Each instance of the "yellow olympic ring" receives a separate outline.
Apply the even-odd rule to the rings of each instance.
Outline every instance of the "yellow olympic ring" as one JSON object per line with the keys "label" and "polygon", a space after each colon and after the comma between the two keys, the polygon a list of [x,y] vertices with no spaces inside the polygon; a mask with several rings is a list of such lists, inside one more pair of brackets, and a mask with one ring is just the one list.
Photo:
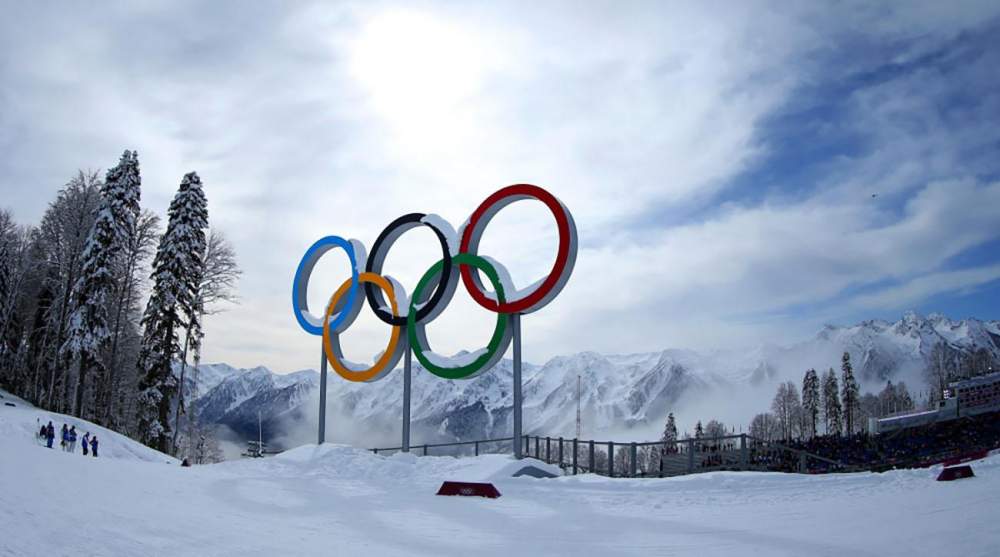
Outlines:
{"label": "yellow olympic ring", "polygon": [[[394,359],[402,327],[398,326],[392,326],[389,344],[377,362],[370,369],[357,371],[350,369],[342,362],[333,349],[330,340],[330,327],[323,327],[323,340],[325,353],[334,370],[345,379],[356,382],[364,382],[376,379],[385,373],[392,370],[387,367],[395,365]],[[377,286],[385,293],[391,307],[392,315],[400,315],[395,298],[393,286],[388,280],[377,274],[370,272],[358,274],[358,283],[371,283]],[[329,322],[341,298],[350,290],[353,279],[349,277],[333,295],[327,308],[324,322]],[[344,313],[348,312],[350,308],[345,308]]]}

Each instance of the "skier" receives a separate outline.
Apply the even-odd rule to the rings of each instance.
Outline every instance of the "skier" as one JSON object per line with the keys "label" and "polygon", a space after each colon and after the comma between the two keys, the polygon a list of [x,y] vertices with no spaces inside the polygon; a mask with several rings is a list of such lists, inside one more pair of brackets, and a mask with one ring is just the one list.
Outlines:
{"label": "skier", "polygon": [[69,441],[69,437],[68,428],[66,424],[62,425],[61,436],[61,446],[62,450],[66,451],[68,447]]}
{"label": "skier", "polygon": [[55,431],[53,425],[50,420],[46,428],[46,433],[47,447],[52,449],[55,436]]}
{"label": "skier", "polygon": [[84,434],[82,441],[82,445],[83,455],[86,456],[88,455],[88,445],[90,440],[90,436],[89,431]]}
{"label": "skier", "polygon": [[93,457],[97,457],[98,455],[98,440],[96,435],[90,438],[91,450]]}
{"label": "skier", "polygon": [[69,445],[68,452],[75,453],[75,450],[77,438],[77,434],[75,429],[75,425],[70,427],[69,434]]}

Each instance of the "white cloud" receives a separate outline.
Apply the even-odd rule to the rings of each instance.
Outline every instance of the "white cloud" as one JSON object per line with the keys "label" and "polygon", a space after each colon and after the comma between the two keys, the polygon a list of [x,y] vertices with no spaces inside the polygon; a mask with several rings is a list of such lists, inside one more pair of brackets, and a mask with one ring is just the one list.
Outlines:
{"label": "white cloud", "polygon": [[[736,176],[765,159],[770,147],[759,135],[762,125],[822,72],[864,71],[869,60],[846,60],[847,69],[816,66],[816,61],[856,37],[902,41],[923,33],[922,46],[910,58],[940,46],[987,17],[964,3],[944,17],[930,9],[792,9],[787,4],[737,3],[723,9],[699,3],[478,5],[365,3],[355,4],[200,6],[149,5],[98,13],[91,8],[16,8],[0,27],[0,46],[12,55],[0,69],[0,169],[15,187],[3,192],[22,220],[37,220],[54,191],[77,168],[112,163],[124,147],[139,149],[144,181],[143,204],[162,213],[183,173],[196,168],[205,180],[212,221],[234,241],[244,268],[241,305],[208,320],[205,359],[286,370],[315,366],[318,340],[299,330],[290,312],[290,281],[303,250],[321,235],[336,234],[372,242],[385,224],[406,212],[438,212],[458,227],[484,197],[505,184],[527,181],[549,187],[575,212],[582,246],[575,275],[560,300],[525,320],[530,360],[581,349],[636,350],[749,342],[797,331],[814,321],[785,313],[790,306],[830,299],[852,286],[890,279],[919,284],[922,276],[950,277],[940,268],[951,256],[995,236],[997,188],[962,170],[968,146],[992,135],[980,113],[955,126],[935,122],[934,87],[948,87],[939,76],[923,75],[866,88],[851,100],[850,123],[871,138],[863,156],[831,162],[828,175],[788,197],[712,206]],[[490,227],[482,249],[511,267],[518,285],[528,284],[548,269],[555,240],[545,209],[529,205],[505,210]],[[478,348],[492,329],[491,318],[461,294],[430,334],[445,349]],[[410,285],[439,256],[430,236],[412,232],[395,247],[386,270]],[[387,327],[366,317],[352,330],[353,355],[380,351]],[[925,118],[925,134],[900,123],[901,116]],[[897,201],[885,204],[867,199],[873,190]],[[337,285],[317,285],[316,300]]]}
{"label": "white cloud", "polygon": [[968,291],[985,284],[1000,279],[1000,265],[988,265],[980,267],[955,271],[946,271],[924,275],[897,286],[886,288],[877,292],[856,297],[852,303],[863,309],[886,309],[897,310],[910,307],[936,294],[958,291]]}

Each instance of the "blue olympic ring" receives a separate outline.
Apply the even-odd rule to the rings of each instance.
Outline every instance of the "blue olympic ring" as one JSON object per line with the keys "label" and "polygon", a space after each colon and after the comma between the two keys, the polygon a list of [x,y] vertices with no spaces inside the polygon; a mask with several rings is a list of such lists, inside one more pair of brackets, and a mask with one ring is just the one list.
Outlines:
{"label": "blue olympic ring", "polygon": [[327,236],[318,240],[307,250],[299,264],[294,277],[292,297],[293,312],[300,326],[307,332],[313,335],[323,336],[324,318],[314,316],[309,312],[307,299],[308,281],[314,266],[327,251],[338,247],[343,249],[349,258],[352,271],[351,282],[345,303],[337,317],[326,323],[332,333],[349,317],[346,308],[351,308],[360,287],[357,260],[355,249],[351,242],[337,236]]}

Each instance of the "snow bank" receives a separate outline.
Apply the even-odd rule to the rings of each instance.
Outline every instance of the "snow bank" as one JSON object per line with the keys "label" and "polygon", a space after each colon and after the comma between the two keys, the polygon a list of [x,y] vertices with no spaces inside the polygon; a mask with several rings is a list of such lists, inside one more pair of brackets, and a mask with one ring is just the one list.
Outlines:
{"label": "snow bank", "polygon": [[[506,477],[514,462],[508,457],[490,454],[474,458],[418,457],[410,453],[384,456],[341,445],[303,446],[278,456],[186,468],[125,459],[88,459],[35,447],[6,434],[0,438],[0,555],[241,555],[315,555],[430,556],[474,554],[478,557],[509,557],[513,555],[696,555],[841,556],[992,555],[1000,544],[998,493],[1000,489],[1000,455],[971,463],[978,477],[954,482],[935,482],[938,469],[816,476],[770,473],[726,472],[667,479],[612,479],[588,475],[543,479]],[[497,500],[434,496],[442,480],[494,481],[503,496]],[[24,410],[0,413],[5,433],[35,420]]]}
{"label": "snow bank", "polygon": [[446,480],[478,482],[487,482],[511,479],[518,481],[532,478],[513,478],[514,474],[526,466],[533,466],[558,476],[562,473],[558,467],[530,458],[519,461],[508,455],[492,454],[476,457],[459,458],[447,456],[418,456],[414,453],[397,453],[390,455],[375,455],[369,451],[348,446],[328,443],[320,446],[308,445],[287,451],[276,456],[272,461],[283,464],[308,464],[313,471],[323,470],[341,479],[362,480],[376,479],[381,481],[411,483],[439,483]]}
{"label": "snow bank", "polygon": [[[56,430],[53,451],[61,452],[59,444],[62,425],[75,426],[78,434],[77,456],[82,457],[81,439],[86,432],[97,436],[99,444],[98,449],[99,458],[133,460],[152,462],[178,463],[177,459],[145,446],[123,435],[85,420],[61,414],[38,409],[22,401],[17,407],[0,406],[0,438],[10,445],[12,450],[24,450],[25,446],[48,450],[37,436],[40,426],[51,421]],[[5,392],[0,391],[4,402],[14,397]]]}

